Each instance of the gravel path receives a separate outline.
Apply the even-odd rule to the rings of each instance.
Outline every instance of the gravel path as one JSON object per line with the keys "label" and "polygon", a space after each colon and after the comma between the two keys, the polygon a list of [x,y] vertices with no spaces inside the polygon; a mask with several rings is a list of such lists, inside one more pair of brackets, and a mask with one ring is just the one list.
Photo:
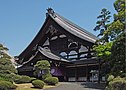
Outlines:
{"label": "gravel path", "polygon": [[[90,83],[89,84],[87,83],[75,83],[77,82],[73,83],[63,82],[61,83],[60,84],[60,85],[56,87],[47,89],[43,89],[46,90],[103,90],[98,88],[95,88],[91,87],[95,85]],[[97,87],[96,84],[95,87]],[[87,86],[88,84],[88,88]],[[90,87],[89,88],[89,86],[90,86]]]}

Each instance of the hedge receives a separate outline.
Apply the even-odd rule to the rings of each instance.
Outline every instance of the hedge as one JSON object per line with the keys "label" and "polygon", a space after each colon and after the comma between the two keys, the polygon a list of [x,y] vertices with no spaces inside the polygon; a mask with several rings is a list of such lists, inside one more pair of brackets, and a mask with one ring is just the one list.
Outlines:
{"label": "hedge", "polygon": [[8,81],[2,81],[1,79],[0,84],[0,90],[7,90],[16,89],[17,86],[12,83]]}
{"label": "hedge", "polygon": [[28,76],[20,76],[16,79],[15,80],[16,85],[17,84],[26,83],[30,83],[31,82],[31,78]]}
{"label": "hedge", "polygon": [[8,77],[5,75],[0,75],[0,82],[1,80],[4,81],[8,81],[12,83],[13,83],[13,79]]}
{"label": "hedge", "polygon": [[32,85],[36,88],[42,89],[44,86],[44,82],[40,80],[34,80],[33,82],[32,80]]}
{"label": "hedge", "polygon": [[47,83],[49,85],[56,85],[59,81],[57,77],[49,77],[45,79],[45,83]]}

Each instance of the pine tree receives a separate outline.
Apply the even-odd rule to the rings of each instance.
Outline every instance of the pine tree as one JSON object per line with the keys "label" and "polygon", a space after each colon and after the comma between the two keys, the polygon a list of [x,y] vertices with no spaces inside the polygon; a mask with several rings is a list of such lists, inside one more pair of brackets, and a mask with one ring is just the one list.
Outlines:
{"label": "pine tree", "polygon": [[50,71],[50,63],[46,60],[39,60],[41,61],[37,61],[37,62],[34,66],[35,70],[34,75],[38,77],[38,78],[42,78],[44,80],[46,78],[51,76]]}
{"label": "pine tree", "polygon": [[108,42],[109,37],[107,36],[109,35],[105,34],[104,33],[106,29],[107,31],[108,23],[111,21],[109,20],[111,16],[110,15],[110,11],[106,10],[108,9],[103,8],[101,11],[101,14],[96,18],[99,19],[96,23],[97,25],[94,29],[94,31],[98,31],[99,29],[100,33],[98,34],[98,38],[99,36],[103,37],[98,41],[102,41],[104,44],[104,42]]}
{"label": "pine tree", "polygon": [[[111,51],[111,47],[113,43],[109,43],[109,37],[107,32],[105,35],[105,33],[108,28],[110,20],[109,20],[111,16],[109,15],[111,14],[110,11],[104,8],[101,10],[101,14],[96,18],[99,19],[96,23],[97,24],[95,28],[94,27],[94,31],[100,31],[100,34],[99,32],[98,37],[100,37],[100,39],[96,41],[96,45],[94,45],[93,49],[95,49],[93,50],[97,52],[95,54],[96,56],[97,58],[98,56],[98,60],[103,60],[108,61],[110,59]],[[101,73],[103,74],[108,73],[109,65],[106,63],[102,65],[102,72]],[[108,68],[103,68],[107,66]]]}
{"label": "pine tree", "polygon": [[17,71],[13,65],[11,61],[11,57],[7,54],[7,52],[9,49],[1,44],[0,45],[0,74],[6,74],[17,73]]}

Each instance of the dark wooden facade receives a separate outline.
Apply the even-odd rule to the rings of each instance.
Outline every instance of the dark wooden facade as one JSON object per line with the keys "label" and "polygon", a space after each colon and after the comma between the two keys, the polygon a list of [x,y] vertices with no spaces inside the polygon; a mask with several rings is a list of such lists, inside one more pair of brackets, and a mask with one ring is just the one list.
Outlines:
{"label": "dark wooden facade", "polygon": [[97,39],[97,37],[83,29],[56,13],[50,8],[49,8],[47,13],[46,14],[46,18],[44,23],[42,27],[39,32],[30,44],[18,57],[16,61],[18,61],[16,62],[22,66],[17,67],[19,68],[18,69],[19,74],[24,74],[26,75],[33,76],[34,67],[33,67],[35,63],[39,60],[47,60],[50,62],[51,66],[51,71],[52,75],[59,77],[60,81],[91,81],[91,76],[92,78],[91,71],[93,70],[97,71],[99,68],[99,63],[96,59],[93,54],[94,52],[92,49],[92,47]]}

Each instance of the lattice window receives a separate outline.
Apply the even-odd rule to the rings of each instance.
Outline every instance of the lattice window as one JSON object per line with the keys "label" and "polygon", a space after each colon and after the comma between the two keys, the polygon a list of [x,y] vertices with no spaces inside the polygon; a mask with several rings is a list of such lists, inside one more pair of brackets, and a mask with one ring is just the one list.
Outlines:
{"label": "lattice window", "polygon": [[87,48],[82,45],[81,46],[79,50],[79,54],[81,52],[87,52],[89,50]]}
{"label": "lattice window", "polygon": [[67,58],[67,53],[65,52],[61,52],[60,55],[65,58]]}
{"label": "lattice window", "polygon": [[76,51],[71,51],[69,54],[69,59],[74,60],[75,60],[79,57],[78,56]]}

